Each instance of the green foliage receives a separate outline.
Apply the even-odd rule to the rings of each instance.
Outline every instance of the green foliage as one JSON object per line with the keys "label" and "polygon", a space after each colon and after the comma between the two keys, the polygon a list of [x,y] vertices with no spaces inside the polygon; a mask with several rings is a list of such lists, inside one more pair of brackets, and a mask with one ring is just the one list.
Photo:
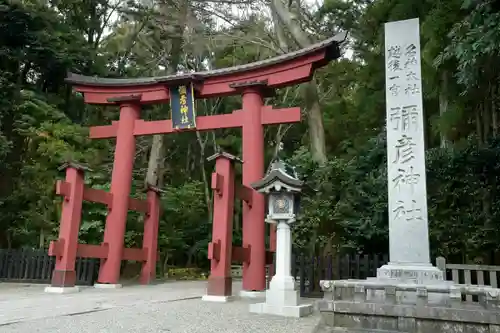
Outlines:
{"label": "green foliage", "polygon": [[489,261],[492,254],[498,250],[499,208],[500,201],[497,194],[499,189],[500,147],[500,142],[496,140],[490,141],[486,146],[478,147],[475,141],[470,140],[463,147],[446,149],[434,149],[429,151],[427,155],[428,171],[428,189],[430,196],[428,203],[429,208],[430,236],[434,246],[434,253],[452,258],[457,262],[467,259],[474,259],[482,262]]}
{"label": "green foliage", "polygon": [[[304,10],[297,17],[302,27],[317,39],[328,37],[340,30],[347,30],[351,36],[343,51],[353,55],[330,64],[316,73],[324,124],[328,162],[321,166],[315,165],[308,150],[307,123],[266,127],[266,161],[274,155],[277,142],[284,142],[285,154],[306,178],[311,190],[303,197],[301,219],[294,227],[295,246],[301,250],[319,253],[348,251],[378,253],[387,252],[387,175],[386,171],[383,25],[386,21],[420,17],[427,153],[430,235],[433,254],[445,255],[453,261],[472,260],[487,262],[498,247],[500,203],[496,196],[499,170],[498,113],[500,86],[500,9],[495,1],[326,0],[318,10]],[[62,177],[56,167],[69,160],[85,162],[95,170],[86,175],[86,186],[109,191],[114,150],[112,140],[89,141],[87,128],[91,125],[105,125],[119,116],[116,107],[85,106],[82,96],[72,92],[63,80],[68,70],[88,75],[132,77],[233,66],[271,57],[281,52],[275,34],[261,8],[245,16],[233,17],[230,11],[218,16],[206,10],[206,3],[199,1],[170,1],[148,8],[143,2],[83,1],[58,0],[54,1],[13,1],[0,3],[0,247],[45,246],[57,235],[61,202],[54,192],[54,180]],[[159,240],[163,273],[192,277],[200,272],[166,271],[168,266],[194,266],[207,268],[207,246],[211,236],[211,199],[210,176],[213,166],[205,159],[220,148],[235,154],[241,154],[241,130],[222,130],[214,133],[181,133],[169,135],[165,142],[166,158]],[[79,241],[91,244],[101,243],[107,207],[85,202]],[[142,199],[151,138],[139,137],[131,195]],[[240,98],[233,97],[196,102],[198,115],[223,114],[241,108]],[[299,86],[279,90],[266,104],[287,107],[307,105]],[[142,246],[143,216],[130,212],[125,238],[126,246]],[[168,105],[143,107],[142,119],[166,119],[169,113]],[[235,245],[241,242],[241,207],[235,206]],[[233,25],[220,27],[220,16],[232,21]],[[219,3],[218,10],[226,8]]]}
{"label": "green foliage", "polygon": [[169,268],[166,274],[165,275],[166,278],[178,280],[202,280],[206,279],[208,275],[200,269],[198,268]]}
{"label": "green foliage", "polygon": [[[387,184],[385,134],[380,136],[372,139],[361,148],[358,155],[348,160],[334,158],[322,168],[308,164],[310,160],[299,152],[293,159],[300,170],[316,180],[317,192],[304,198],[302,202],[302,217],[295,227],[296,247],[305,251],[311,251],[309,241],[313,236],[317,243],[315,248],[323,250],[329,244],[328,237],[335,237],[338,251],[351,251],[369,253],[388,253],[388,239]],[[485,262],[492,260],[491,256],[498,249],[500,201],[498,195],[500,188],[500,140],[489,141],[488,145],[479,147],[475,140],[468,140],[464,145],[447,149],[435,148],[427,152],[427,181],[429,224],[432,256],[442,255],[455,262],[470,260]]]}

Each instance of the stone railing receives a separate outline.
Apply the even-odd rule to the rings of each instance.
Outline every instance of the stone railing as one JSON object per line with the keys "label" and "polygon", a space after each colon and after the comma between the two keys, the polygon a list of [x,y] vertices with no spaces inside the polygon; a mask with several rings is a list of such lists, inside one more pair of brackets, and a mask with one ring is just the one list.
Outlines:
{"label": "stone railing", "polygon": [[[477,282],[473,285],[483,286],[486,285],[497,289],[498,273],[500,270],[500,266],[479,265],[461,264],[451,264],[447,263],[445,258],[439,256],[436,260],[436,267],[445,272],[448,270],[451,271],[452,281],[457,284],[461,283],[461,282],[467,285],[472,285],[472,281]],[[467,294],[467,301],[472,301],[472,296]],[[461,279],[462,275],[464,279]]]}
{"label": "stone railing", "polygon": [[[442,286],[428,286],[412,284],[386,284],[380,281],[341,280],[337,281],[321,281],[320,285],[325,294],[325,298],[317,303],[322,319],[315,332],[361,332],[422,333],[455,332],[466,333],[471,332],[500,333],[500,289],[484,286],[443,284]],[[480,303],[475,303],[462,301],[462,295],[478,296]]]}
{"label": "stone railing", "polygon": [[462,306],[462,295],[469,296],[478,296],[479,300],[479,304],[488,309],[500,309],[500,289],[495,288],[488,286],[460,285],[460,284],[445,286],[429,286],[410,284],[393,285],[376,282],[353,280],[343,280],[335,281],[321,280],[320,285],[324,293],[324,301],[332,301],[343,300],[350,301],[369,302],[374,300],[373,295],[377,291],[377,298],[383,299],[386,304],[395,304],[402,303],[402,297],[399,297],[404,293],[414,293],[416,297],[416,305],[425,305],[429,304],[429,294],[440,295],[439,299],[445,300],[444,305],[451,307]]}

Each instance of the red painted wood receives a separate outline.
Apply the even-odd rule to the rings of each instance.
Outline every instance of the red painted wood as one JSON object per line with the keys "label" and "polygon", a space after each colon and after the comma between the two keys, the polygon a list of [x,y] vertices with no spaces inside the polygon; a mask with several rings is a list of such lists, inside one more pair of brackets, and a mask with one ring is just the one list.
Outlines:
{"label": "red painted wood", "polygon": [[212,241],[209,249],[211,260],[211,270],[207,287],[207,295],[224,296],[231,295],[231,269],[232,239],[234,204],[234,180],[235,174],[233,161],[222,155],[216,159],[216,172],[214,173],[217,185],[221,190],[213,196],[213,212]]}
{"label": "red painted wood", "polygon": [[252,205],[252,201],[253,189],[249,187],[242,185],[238,185],[236,188],[236,197],[241,200],[245,201],[248,206],[251,207]]}
{"label": "red painted wood", "polygon": [[273,109],[272,106],[264,106],[262,116],[262,125],[270,125],[292,123],[301,122],[301,111],[299,107],[289,108]]}
{"label": "red painted wood", "polygon": [[140,281],[143,284],[148,284],[155,279],[156,275],[157,248],[158,246],[158,234],[160,214],[161,207],[160,204],[160,194],[153,190],[148,190],[147,195],[147,201],[149,208],[144,224],[143,244],[142,244],[145,257],[141,270]]}
{"label": "red painted wood", "polygon": [[134,198],[129,198],[128,207],[129,210],[145,213],[148,213],[149,211],[149,204],[147,200],[136,199]]}
{"label": "red painted wood", "polygon": [[122,260],[139,261],[145,261],[147,253],[144,248],[123,248],[123,255]]}
{"label": "red painted wood", "polygon": [[232,248],[232,261],[234,262],[243,263],[247,262],[247,264],[250,260],[250,247],[246,247],[234,246]]}
{"label": "red painted wood", "polygon": [[111,125],[97,126],[93,126],[89,128],[89,137],[92,139],[109,138],[115,138],[118,130],[118,122],[114,121],[113,121]]}
{"label": "red painted wood", "polygon": [[59,257],[63,255],[64,251],[64,239],[59,239],[50,242],[48,252],[49,256],[55,256]]}
{"label": "red painted wood", "polygon": [[137,86],[127,88],[107,87],[107,89],[103,89],[99,87],[82,86],[74,85],[74,90],[80,92],[84,93],[84,101],[88,104],[114,104],[107,101],[111,98],[123,97],[137,94],[141,94],[141,104],[160,103],[164,103],[169,101],[169,92],[167,87],[162,84],[158,84],[158,85],[146,87]]}
{"label": "red painted wood", "polygon": [[[109,245],[105,243],[101,245],[78,244],[78,257],[85,258],[92,258],[107,259],[109,254]],[[146,260],[145,252],[140,248],[123,248],[123,255],[122,260],[142,261]]]}
{"label": "red painted wood", "polygon": [[[240,263],[249,262],[250,258],[250,248],[245,248],[237,246],[233,246],[232,249],[232,262]],[[266,263],[268,265],[272,264],[274,252],[270,251],[265,251]]]}
{"label": "red painted wood", "polygon": [[107,243],[103,243],[100,245],[82,244],[78,244],[78,251],[77,253],[78,257],[85,258],[93,258],[106,259],[108,256],[109,250],[109,246]]}
{"label": "red painted wood", "polygon": [[[326,51],[322,49],[315,53],[292,59],[282,63],[278,63],[266,66],[259,69],[252,68],[248,71],[218,76],[209,77],[199,84],[199,92],[196,98],[207,98],[220,97],[232,95],[239,95],[238,91],[230,87],[230,84],[251,81],[267,81],[268,88],[280,88],[305,82],[310,81],[315,68],[314,64],[320,63],[325,59]],[[80,92],[84,93],[85,102],[89,104],[113,104],[107,99],[117,97],[141,94],[141,104],[156,103],[166,103],[169,99],[168,87],[161,83],[153,85],[149,86],[132,85],[124,87],[116,87],[90,86],[74,85],[74,90]]]}
{"label": "red painted wood", "polygon": [[[113,197],[112,193],[110,193],[104,190],[88,188],[84,188],[84,200],[86,201],[104,204],[110,209],[112,208]],[[129,198],[128,205],[128,209],[134,211],[145,213],[148,213],[149,209],[149,205],[147,201],[141,199]],[[56,186],[56,194],[60,195],[69,196],[71,185],[63,181],[57,181]]]}
{"label": "red painted wood", "polygon": [[112,207],[112,194],[106,191],[102,190],[89,188],[85,188],[84,191],[84,200],[86,201],[99,203],[107,205],[110,210]]}
{"label": "red painted wood", "polygon": [[[93,258],[104,259],[108,258],[109,246],[107,243],[102,243],[101,245],[81,244],[77,244],[77,257],[84,258]],[[159,258],[159,254],[157,251],[153,251],[152,257],[149,250],[141,248],[124,248],[122,260],[145,261],[151,259],[156,262]],[[64,241],[65,240],[61,239],[56,241],[52,241],[49,247],[49,256],[62,256],[63,252]]]}
{"label": "red painted wood", "polygon": [[67,182],[61,180],[57,180],[56,183],[56,194],[59,195],[66,197],[63,199],[68,200],[69,200],[70,193],[71,189],[71,184]]}
{"label": "red painted wood", "polygon": [[[84,172],[73,167],[66,168],[66,177],[64,182],[58,181],[56,187],[56,193],[66,196],[63,201],[59,232],[59,239],[61,242],[52,245],[52,252],[57,253],[56,258],[55,268],[52,278],[52,285],[57,287],[61,286],[61,279],[60,274],[55,272],[70,272],[69,274],[74,275],[75,267],[75,262],[77,254],[78,235],[81,222],[82,205],[84,198]],[[64,287],[69,287],[74,286],[74,280],[68,284],[64,282]]]}
{"label": "red painted wood", "polygon": [[132,103],[124,103],[120,105],[120,118],[118,126],[116,144],[111,184],[112,202],[112,207],[107,216],[104,234],[104,242],[109,245],[108,257],[101,265],[99,273],[98,282],[102,283],[117,284],[120,276],[120,267],[122,258],[124,258],[124,239],[128,209],[130,202],[130,194],[135,153],[135,138],[133,134],[135,121],[139,118],[140,106]]}
{"label": "red painted wood", "polygon": [[[187,131],[203,131],[224,128],[235,128],[241,126],[241,120],[238,116],[231,113],[232,114],[228,114],[205,116],[196,116],[196,129],[187,129]],[[136,128],[134,132],[135,135],[148,135],[166,133],[171,133],[175,131],[182,131],[173,129],[171,120],[153,121],[147,121],[139,120],[136,124]]]}
{"label": "red painted wood", "polygon": [[218,196],[222,196],[223,194],[223,188],[224,180],[224,176],[217,173],[217,172],[213,172],[215,173],[212,173],[211,184],[211,188]]}
{"label": "red painted wood", "polygon": [[[300,108],[274,110],[268,106],[263,106],[261,91],[246,87],[243,93],[243,110],[237,110],[231,114],[197,117],[197,128],[192,130],[202,131],[223,128],[233,128],[242,127],[243,137],[243,186],[235,189],[233,178],[215,176],[214,189],[217,193],[213,201],[219,200],[217,210],[214,203],[214,221],[220,221],[211,246],[212,264],[217,266],[214,283],[217,287],[213,291],[228,293],[231,255],[235,250],[231,245],[232,239],[228,225],[232,224],[232,214],[235,192],[243,201],[243,246],[241,251],[236,250],[244,263],[244,273],[243,286],[244,290],[265,290],[265,264],[269,259],[265,247],[265,237],[264,218],[265,207],[264,196],[249,188],[250,184],[262,178],[264,174],[264,140],[263,125],[300,122]],[[104,242],[109,244],[106,259],[101,267],[98,281],[102,283],[117,283],[119,276],[120,261],[132,258],[146,260],[140,277],[144,283],[150,281],[152,274],[151,253],[156,253],[157,226],[155,220],[145,224],[145,231],[143,249],[123,249],[125,226],[128,209],[148,213],[147,220],[152,218],[155,205],[148,196],[148,202],[129,198],[135,146],[135,136],[168,133],[173,133],[171,120],[147,121],[139,119],[140,107],[122,102],[119,121],[107,126],[90,127],[90,137],[95,139],[104,138],[117,138],[111,189],[110,193],[89,189],[83,190],[83,198],[107,204],[110,209],[106,223]],[[231,85],[251,81],[267,81],[267,88],[272,89],[309,81],[315,69],[325,63],[326,49],[321,49],[316,52],[259,68],[237,73],[217,75],[207,78],[197,84],[197,98],[205,98],[241,94],[241,88],[232,88]],[[106,104],[115,103],[107,99],[135,95],[140,95],[140,104],[169,102],[169,91],[165,84],[159,83],[149,86],[131,85],[127,87],[75,86],[75,90],[84,93],[85,102],[91,104]],[[61,182],[58,186],[58,193],[65,196],[65,201],[71,201],[71,196],[65,194],[70,190]],[[273,247],[273,237],[271,233],[271,250]],[[231,186],[231,192],[227,193],[227,186]],[[222,217],[215,219],[216,213]],[[226,261],[229,256],[229,267]]]}
{"label": "red painted wood", "polygon": [[[203,131],[224,128],[234,128],[243,126],[242,120],[243,114],[243,110],[236,110],[231,114],[204,116],[200,116],[196,118],[197,125],[197,129],[182,130],[185,131]],[[272,106],[263,106],[262,124],[266,125],[290,123],[300,122],[301,118],[300,108],[295,108],[273,109]],[[134,132],[134,136],[174,133],[176,130],[172,128],[172,124],[171,120],[145,121],[140,119],[135,121]],[[112,125],[96,126],[90,128],[90,139],[100,139],[116,137],[118,127],[117,122],[113,122]]]}
{"label": "red painted wood", "polygon": [[[264,196],[256,191],[252,189],[252,205],[250,206],[245,201],[243,204],[242,225],[243,223],[243,247],[250,246],[250,262],[244,262],[243,267],[243,290],[250,291],[262,291],[266,289],[265,268],[265,226],[264,222],[265,206]],[[264,134],[262,122],[262,115],[263,99],[260,91],[252,88],[247,88],[243,93],[242,101],[243,109],[243,157],[243,171],[242,184],[250,188],[252,183],[262,179],[264,175]]]}
{"label": "red painted wood", "polygon": [[214,242],[209,242],[208,247],[208,254],[207,256],[209,260],[214,260],[219,261],[220,259],[220,250],[221,246],[220,244],[220,240],[218,240]]}

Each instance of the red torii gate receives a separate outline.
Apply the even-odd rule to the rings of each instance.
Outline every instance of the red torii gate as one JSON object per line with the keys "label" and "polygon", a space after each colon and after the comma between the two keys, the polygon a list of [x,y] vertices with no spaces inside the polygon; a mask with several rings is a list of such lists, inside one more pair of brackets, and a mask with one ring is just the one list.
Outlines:
{"label": "red torii gate", "polygon": [[[137,79],[114,79],[90,77],[70,73],[66,81],[74,86],[74,90],[83,93],[86,104],[117,105],[121,108],[119,121],[113,121],[111,125],[90,127],[90,138],[95,139],[116,138],[116,144],[111,184],[109,211],[106,221],[103,244],[107,246],[107,254],[101,265],[98,282],[102,284],[118,284],[120,272],[120,264],[124,257],[124,238],[131,186],[136,136],[171,133],[179,130],[173,129],[172,120],[146,121],[140,119],[141,104],[167,103],[170,98],[169,87],[193,84],[196,98],[218,97],[242,94],[242,109],[229,114],[196,117],[196,128],[186,129],[201,131],[224,128],[242,128],[243,146],[243,195],[252,197],[244,202],[243,213],[243,246],[249,253],[243,267],[243,290],[248,291],[261,291],[266,288],[265,273],[266,256],[264,215],[265,211],[264,197],[249,187],[250,184],[261,179],[264,175],[264,138],[263,125],[300,122],[300,108],[274,109],[270,106],[264,106],[263,98],[275,89],[310,81],[315,70],[340,56],[339,45],[346,39],[346,34],[342,33],[307,48],[269,59],[245,65],[203,72]],[[59,255],[63,258],[76,250],[77,244],[73,239]],[[275,250],[275,231],[271,230],[271,251]],[[144,248],[156,253],[156,244],[143,244]],[[56,266],[55,275],[61,275],[60,269]]]}

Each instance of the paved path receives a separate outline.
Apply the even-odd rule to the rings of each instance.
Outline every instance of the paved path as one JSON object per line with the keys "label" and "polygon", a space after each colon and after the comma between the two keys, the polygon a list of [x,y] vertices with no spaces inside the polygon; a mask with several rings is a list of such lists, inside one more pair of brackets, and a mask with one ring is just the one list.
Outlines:
{"label": "paved path", "polygon": [[[224,304],[201,302],[201,297],[205,292],[205,282],[193,281],[195,282],[171,282],[149,286],[129,286],[116,290],[107,290],[87,288],[76,294],[64,295],[45,294],[42,286],[26,285],[0,284],[0,332],[5,333],[60,332],[95,333],[160,332],[179,333],[183,332],[190,333],[247,333],[266,332],[273,333],[311,333],[320,319],[317,315],[299,319],[253,314],[248,312],[248,301],[240,300]],[[237,292],[239,286],[235,285],[233,290]]]}

